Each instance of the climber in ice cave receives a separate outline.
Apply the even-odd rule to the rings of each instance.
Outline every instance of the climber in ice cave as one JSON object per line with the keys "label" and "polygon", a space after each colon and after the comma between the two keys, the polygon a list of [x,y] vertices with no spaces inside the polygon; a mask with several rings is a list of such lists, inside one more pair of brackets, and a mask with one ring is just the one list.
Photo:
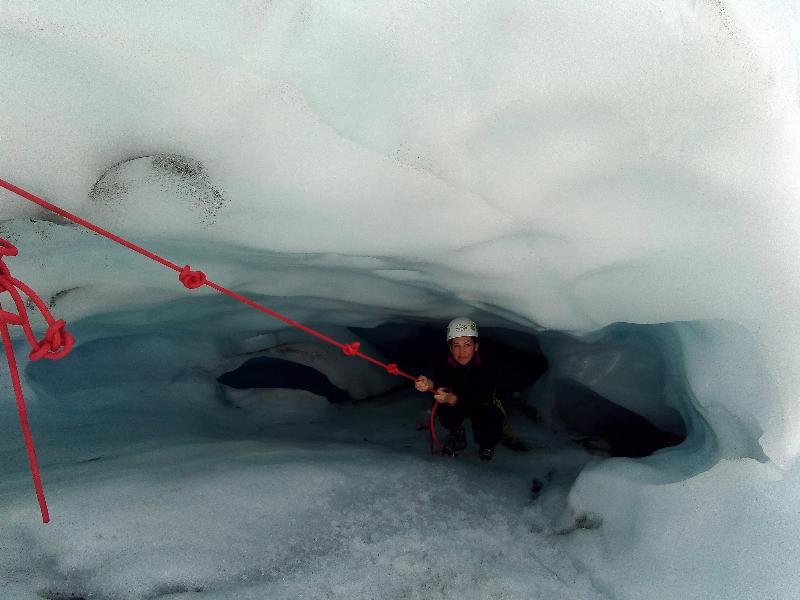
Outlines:
{"label": "climber in ice cave", "polygon": [[447,339],[450,355],[441,363],[434,366],[430,372],[432,376],[420,375],[415,383],[416,390],[423,392],[433,391],[440,423],[448,430],[448,437],[442,448],[442,454],[455,456],[468,445],[463,422],[469,417],[475,441],[479,446],[479,456],[482,461],[490,461],[493,457],[494,449],[503,436],[505,412],[496,394],[497,384],[496,372],[479,353],[478,329],[474,321],[466,317],[458,317],[449,323],[447,329]]}

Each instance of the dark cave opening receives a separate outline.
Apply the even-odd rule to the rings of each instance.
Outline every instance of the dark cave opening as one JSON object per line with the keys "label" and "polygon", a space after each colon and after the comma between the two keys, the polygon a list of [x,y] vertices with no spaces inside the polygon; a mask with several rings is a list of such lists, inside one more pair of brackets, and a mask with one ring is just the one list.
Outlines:
{"label": "dark cave opening", "polygon": [[350,401],[350,396],[347,391],[334,385],[323,373],[311,367],[288,360],[264,356],[249,359],[235,370],[227,372],[217,378],[218,382],[237,389],[260,388],[275,388],[302,389],[327,398],[332,403]]}
{"label": "dark cave opening", "polygon": [[686,436],[664,431],[642,416],[611,401],[576,381],[565,379],[557,381],[553,387],[556,399],[555,406],[559,417],[575,440],[588,448],[606,452],[612,456],[641,457],[647,456],[663,448],[675,446],[684,441]]}
{"label": "dark cave opening", "polygon": [[[685,439],[685,434],[664,431],[646,418],[616,403],[577,381],[566,377],[554,377],[548,389],[552,396],[547,408],[558,418],[560,427],[576,442],[592,450],[614,456],[643,457],[663,448],[678,445]],[[497,395],[510,412],[538,422],[543,420],[534,392],[532,400],[530,392],[538,381],[548,374],[549,363],[535,334],[499,327],[482,327],[480,353],[495,365],[499,378]],[[351,331],[411,374],[425,373],[431,365],[447,356],[448,349],[441,326],[415,323],[388,322],[374,328],[352,327]],[[347,391],[336,386],[322,373],[314,368],[287,360],[264,356],[249,359],[238,368],[221,375],[218,382],[236,388],[280,388],[303,389],[327,398],[334,403],[352,401]],[[406,382],[397,387],[407,387]]]}

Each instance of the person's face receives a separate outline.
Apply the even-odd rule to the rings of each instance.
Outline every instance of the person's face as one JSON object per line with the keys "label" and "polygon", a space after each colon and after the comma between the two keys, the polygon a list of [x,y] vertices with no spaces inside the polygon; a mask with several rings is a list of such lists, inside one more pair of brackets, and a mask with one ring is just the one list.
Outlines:
{"label": "person's face", "polygon": [[470,362],[478,348],[478,343],[474,337],[464,336],[453,338],[450,342],[450,351],[456,362],[463,366]]}

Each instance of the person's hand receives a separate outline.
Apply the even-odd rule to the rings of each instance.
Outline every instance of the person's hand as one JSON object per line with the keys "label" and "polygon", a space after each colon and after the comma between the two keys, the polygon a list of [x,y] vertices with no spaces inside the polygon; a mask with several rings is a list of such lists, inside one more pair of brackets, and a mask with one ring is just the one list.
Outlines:
{"label": "person's hand", "polygon": [[452,393],[448,388],[441,387],[436,390],[434,394],[434,398],[436,402],[450,405],[454,405],[458,399],[456,395]]}
{"label": "person's hand", "polygon": [[423,392],[427,392],[433,389],[433,381],[424,375],[420,375],[415,382],[415,386],[418,391]]}

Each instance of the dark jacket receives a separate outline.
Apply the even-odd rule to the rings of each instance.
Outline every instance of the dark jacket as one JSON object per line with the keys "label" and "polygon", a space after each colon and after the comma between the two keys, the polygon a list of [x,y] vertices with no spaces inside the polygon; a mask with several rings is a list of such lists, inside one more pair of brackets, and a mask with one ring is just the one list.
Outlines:
{"label": "dark jacket", "polygon": [[431,378],[434,383],[435,388],[444,387],[449,389],[459,398],[455,406],[464,414],[471,414],[479,407],[493,404],[497,382],[497,378],[494,369],[482,359],[477,351],[472,360],[466,365],[461,365],[451,356],[434,368]]}

